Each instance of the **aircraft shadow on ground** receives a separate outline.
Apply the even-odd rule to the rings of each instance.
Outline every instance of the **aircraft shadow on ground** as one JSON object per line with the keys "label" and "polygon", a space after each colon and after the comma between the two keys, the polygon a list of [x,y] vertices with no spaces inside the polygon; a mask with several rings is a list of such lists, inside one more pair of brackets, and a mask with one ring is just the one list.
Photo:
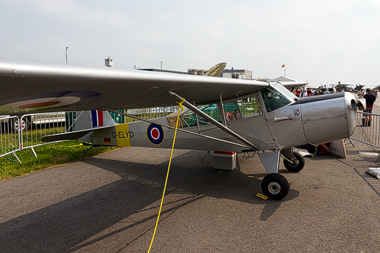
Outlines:
{"label": "aircraft shadow on ground", "polygon": [[[0,252],[64,252],[77,250],[116,234],[142,224],[148,221],[145,230],[155,223],[157,212],[109,233],[88,241],[92,237],[129,217],[142,211],[146,212],[149,206],[161,199],[163,185],[165,179],[168,161],[157,165],[119,161],[113,161],[110,166],[110,160],[97,157],[84,160],[82,162],[107,170],[120,176],[120,180],[87,192],[0,224]],[[168,183],[167,194],[186,193],[187,204],[208,196],[216,198],[225,198],[257,205],[264,205],[260,220],[265,221],[276,211],[283,201],[288,201],[299,196],[298,190],[290,190],[288,196],[281,201],[265,200],[259,198],[255,195],[261,192],[261,182],[259,178],[266,175],[258,174],[247,175],[238,169],[229,173],[215,171],[209,164],[203,163],[198,159],[194,159],[199,151],[191,151],[173,159]],[[172,203],[169,209],[163,209],[163,214],[171,212],[184,204],[182,200],[177,203]],[[204,191],[205,185],[212,186]],[[217,184],[212,183],[218,180]]]}

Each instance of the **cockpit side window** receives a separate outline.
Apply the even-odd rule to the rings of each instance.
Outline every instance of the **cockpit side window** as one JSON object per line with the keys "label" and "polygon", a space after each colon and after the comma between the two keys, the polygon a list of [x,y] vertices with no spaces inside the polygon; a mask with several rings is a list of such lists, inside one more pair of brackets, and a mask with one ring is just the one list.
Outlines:
{"label": "cockpit side window", "polygon": [[[185,113],[180,116],[181,123],[181,127],[187,127],[196,126],[196,118],[198,118],[198,121],[200,126],[204,125],[208,125],[212,123],[210,123],[202,117],[198,115],[197,117],[196,115],[193,111],[187,110]],[[199,109],[216,120],[220,122],[221,122],[221,118],[219,112],[217,104],[211,104],[213,105],[208,105],[198,106],[198,110]]]}
{"label": "cockpit side window", "polygon": [[[224,112],[227,122],[238,120],[245,118],[256,116],[261,114],[261,108],[257,94],[246,98],[223,104],[223,108]],[[186,127],[197,126],[196,121],[197,117],[200,126],[205,125],[210,125],[210,123],[199,115],[198,116],[192,111],[188,110],[180,115],[180,120],[179,127]],[[217,121],[223,123],[220,115],[219,108],[217,104],[198,106],[198,108],[211,117]],[[169,125],[174,126],[176,121],[177,113],[173,113],[175,114],[167,116]]]}
{"label": "cockpit side window", "polygon": [[240,119],[242,118],[239,108],[237,104],[237,101],[235,101],[223,105],[223,110],[224,108],[225,115],[227,122],[228,122]]}
{"label": "cockpit side window", "polygon": [[247,118],[256,116],[262,114],[261,109],[260,103],[257,94],[254,95],[246,98],[242,100],[238,100],[237,103],[239,107],[239,110],[241,114],[242,118]]}
{"label": "cockpit side window", "polygon": [[267,112],[270,112],[285,106],[291,103],[292,101],[287,97],[281,93],[277,90],[270,86],[261,91],[263,100],[266,108]]}

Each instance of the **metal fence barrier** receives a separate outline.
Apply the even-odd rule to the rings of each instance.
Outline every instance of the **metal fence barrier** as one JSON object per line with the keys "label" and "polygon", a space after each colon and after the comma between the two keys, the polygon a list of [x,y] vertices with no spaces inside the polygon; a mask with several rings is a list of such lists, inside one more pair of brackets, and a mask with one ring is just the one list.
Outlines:
{"label": "metal fence barrier", "polygon": [[8,116],[6,117],[1,117],[0,120],[0,157],[7,156],[5,155],[10,155],[9,157],[10,159],[15,158],[19,163],[20,161],[15,153],[15,152],[20,150],[21,149],[20,144],[20,137],[17,131],[18,131],[18,117],[16,116]]}
{"label": "metal fence barrier", "polygon": [[20,126],[21,131],[19,131],[20,139],[20,150],[28,148],[31,148],[32,152],[36,156],[33,148],[37,146],[45,145],[50,144],[56,142],[42,142],[41,139],[43,136],[62,133],[66,133],[66,117],[65,112],[57,112],[55,113],[27,114],[22,116],[20,119]]}
{"label": "metal fence barrier", "polygon": [[374,147],[380,148],[380,115],[378,114],[361,112],[357,112],[356,125],[356,126],[355,130],[353,134],[350,138],[357,141],[361,142]]}

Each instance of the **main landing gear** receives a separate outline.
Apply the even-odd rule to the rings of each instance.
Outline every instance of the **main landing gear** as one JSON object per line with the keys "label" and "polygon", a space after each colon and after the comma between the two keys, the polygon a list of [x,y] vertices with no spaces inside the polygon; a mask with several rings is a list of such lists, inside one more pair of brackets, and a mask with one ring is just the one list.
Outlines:
{"label": "main landing gear", "polygon": [[278,200],[282,199],[283,198],[288,194],[289,190],[289,184],[286,178],[279,174],[274,173],[266,175],[262,181],[261,185],[263,193],[271,199]]}
{"label": "main landing gear", "polygon": [[[261,186],[263,193],[271,199],[280,200],[288,194],[290,186],[286,178],[278,173],[279,171],[278,167],[279,163],[280,156],[280,152],[274,152],[270,153],[260,153],[259,156],[268,174],[263,178]],[[304,166],[305,162],[303,156],[296,152],[293,153],[290,149],[288,150],[282,150],[281,152],[285,157],[284,161],[284,165],[289,172],[299,172]]]}

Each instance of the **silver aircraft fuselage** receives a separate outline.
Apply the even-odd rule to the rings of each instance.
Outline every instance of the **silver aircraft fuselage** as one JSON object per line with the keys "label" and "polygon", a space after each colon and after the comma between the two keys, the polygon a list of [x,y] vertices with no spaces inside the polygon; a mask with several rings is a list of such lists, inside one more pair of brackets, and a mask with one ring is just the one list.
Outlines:
{"label": "silver aircraft fuselage", "polygon": [[[270,84],[274,91],[279,92],[290,99],[288,104],[272,111],[268,110],[267,106],[272,102],[266,103],[261,91],[257,94],[260,101],[261,113],[257,115],[227,122],[226,126],[255,145],[261,150],[276,150],[278,151],[307,144],[320,144],[350,137],[354,131],[356,115],[356,99],[352,93],[339,93],[327,95],[321,95],[297,99],[288,91],[284,87],[277,84]],[[232,136],[227,134],[219,128],[213,125],[207,125],[184,127],[185,123],[180,126],[184,130],[196,133],[200,133],[202,135],[192,135],[182,131],[178,131],[175,148],[206,150],[231,151],[241,152],[251,148]],[[153,145],[147,138],[147,128],[150,123],[142,122],[133,122],[128,124],[129,130],[133,132],[134,137],[130,139],[130,146],[136,146],[166,148],[170,148],[172,143],[174,133],[174,129],[163,129],[165,137],[162,143],[158,145]],[[168,124],[168,120],[165,116],[154,121],[165,126]],[[228,143],[222,143],[213,139],[208,139],[203,136],[208,136],[240,145],[235,145]],[[181,118],[186,118],[186,114],[181,114]],[[225,115],[220,112],[222,118]]]}

